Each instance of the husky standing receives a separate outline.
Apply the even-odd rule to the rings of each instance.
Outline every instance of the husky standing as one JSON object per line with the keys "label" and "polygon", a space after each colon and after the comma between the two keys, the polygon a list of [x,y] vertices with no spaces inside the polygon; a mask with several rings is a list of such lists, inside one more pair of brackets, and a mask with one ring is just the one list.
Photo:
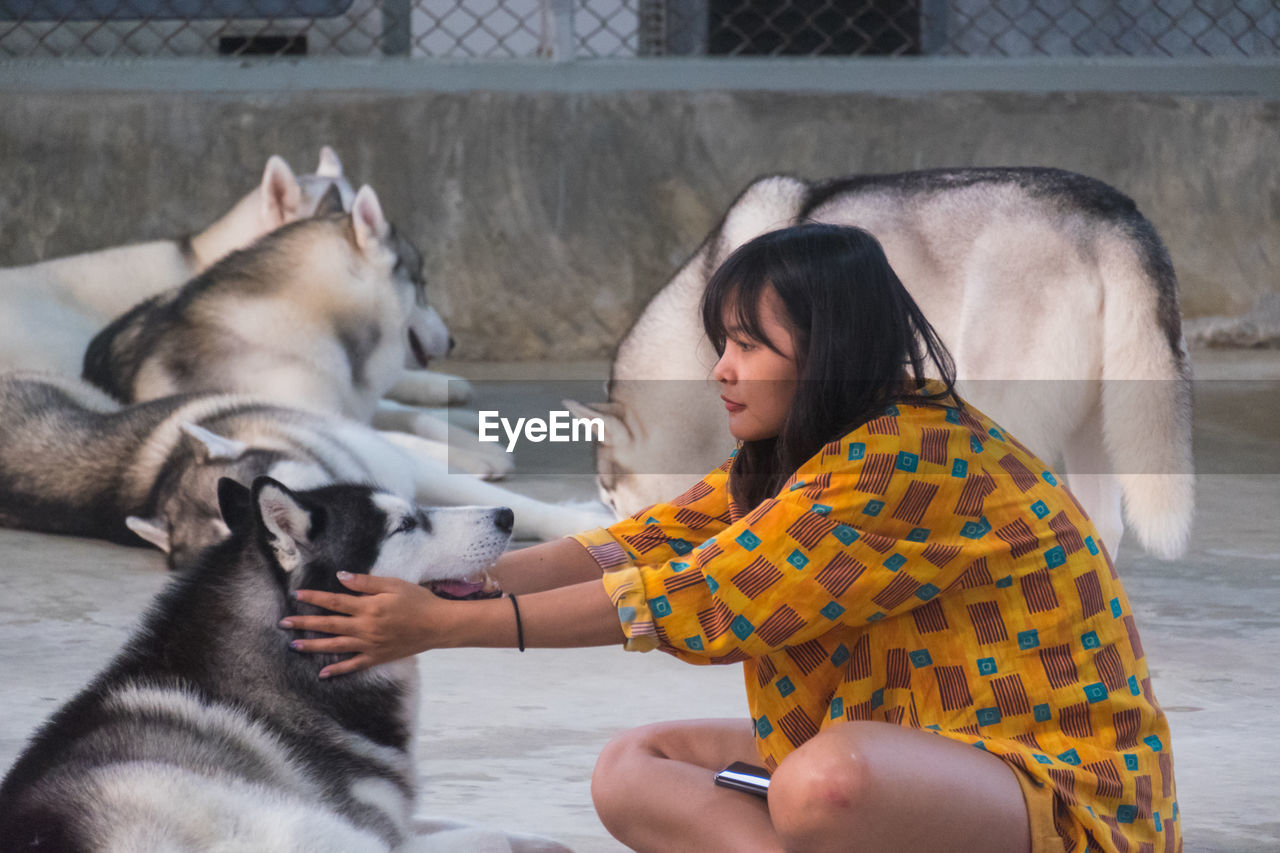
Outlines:
{"label": "husky standing", "polygon": [[515,533],[522,538],[554,538],[611,522],[600,513],[541,502],[449,470],[431,442],[413,435],[381,433],[356,422],[323,413],[281,406],[270,400],[232,395],[179,395],[126,407],[78,379],[50,374],[0,373],[0,526],[105,539],[135,545],[139,536],[167,553],[170,567],[183,569],[203,550],[229,535],[216,503],[217,483],[224,477],[248,483],[267,474],[298,490],[342,482],[372,483],[404,499],[430,504],[506,505],[516,512]]}
{"label": "husky standing", "polygon": [[859,176],[812,184],[785,176],[764,177],[747,187],[689,260],[649,304],[618,347],[609,387],[610,402],[596,408],[572,405],[577,415],[604,416],[612,443],[601,448],[597,459],[602,498],[623,515],[672,496],[729,454],[726,414],[706,385],[716,357],[700,326],[699,304],[710,273],[738,246],[765,232],[807,221],[860,226],[880,239],[890,262],[954,356],[960,392],[1043,458],[1062,461],[1071,487],[1114,555],[1127,519],[1148,551],[1172,559],[1185,550],[1195,501],[1191,471],[1190,371],[1183,343],[1174,271],[1157,233],[1130,199],[1100,181],[1068,172],[1042,168],[964,168]]}
{"label": "husky standing", "polygon": [[77,374],[89,339],[109,321],[142,300],[187,281],[233,251],[244,247],[276,228],[312,214],[325,191],[335,186],[349,207],[353,192],[343,175],[341,162],[331,148],[324,146],[315,174],[296,176],[282,157],[269,157],[260,184],[214,224],[190,237],[129,245],[0,270],[0,369],[26,368]]}
{"label": "husky standing", "polygon": [[294,654],[277,621],[304,608],[290,594],[299,588],[343,591],[334,574],[340,569],[432,585],[453,596],[482,591],[478,576],[498,559],[511,535],[511,510],[504,508],[423,509],[363,486],[334,486],[297,494],[271,478],[258,478],[251,489],[226,479],[217,488],[221,514],[232,535],[162,591],[125,649],[95,680],[42,727],[0,785],[0,850],[99,851],[236,850],[351,853],[403,850],[410,842],[416,775],[411,758],[418,690],[415,661],[392,662],[355,675],[321,681],[318,670],[342,656]]}

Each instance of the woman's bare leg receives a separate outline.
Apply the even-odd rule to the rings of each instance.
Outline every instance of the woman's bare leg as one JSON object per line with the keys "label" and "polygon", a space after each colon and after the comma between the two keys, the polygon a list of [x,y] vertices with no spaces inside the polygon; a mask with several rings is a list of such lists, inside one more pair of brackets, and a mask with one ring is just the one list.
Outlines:
{"label": "woman's bare leg", "polygon": [[762,798],[713,785],[714,773],[736,760],[759,764],[750,719],[716,719],[660,723],[624,732],[609,743],[598,758],[592,781],[592,794],[598,814],[611,834],[633,850],[701,853],[767,851],[780,853],[781,847],[771,827],[768,807]]}
{"label": "woman's bare leg", "polygon": [[982,851],[986,853],[1028,853],[1031,842],[1027,807],[1013,767],[998,758],[972,746],[925,731],[883,722],[848,722],[826,729],[785,758],[772,777],[768,804],[773,826],[785,849],[815,853],[826,851]]}
{"label": "woman's bare leg", "polygon": [[637,851],[842,851],[981,851],[985,853],[1027,853],[1030,849],[1030,829],[1026,805],[1013,768],[987,752],[931,733],[882,722],[851,722],[828,728],[788,756],[773,775],[768,801],[712,785],[712,774],[736,759],[758,764],[750,721],[721,719],[662,723],[622,733],[601,751],[592,780],[593,800],[603,823],[616,838]]}

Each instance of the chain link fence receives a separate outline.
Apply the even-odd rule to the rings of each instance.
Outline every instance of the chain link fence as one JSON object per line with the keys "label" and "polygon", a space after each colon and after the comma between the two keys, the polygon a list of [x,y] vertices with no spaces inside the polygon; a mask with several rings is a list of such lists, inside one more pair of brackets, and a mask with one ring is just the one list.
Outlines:
{"label": "chain link fence", "polygon": [[530,58],[571,59],[672,56],[848,56],[852,55],[1257,57],[1280,55],[1280,4],[1273,0],[86,0],[0,0],[0,57],[129,57],[226,55],[384,55],[447,58]]}

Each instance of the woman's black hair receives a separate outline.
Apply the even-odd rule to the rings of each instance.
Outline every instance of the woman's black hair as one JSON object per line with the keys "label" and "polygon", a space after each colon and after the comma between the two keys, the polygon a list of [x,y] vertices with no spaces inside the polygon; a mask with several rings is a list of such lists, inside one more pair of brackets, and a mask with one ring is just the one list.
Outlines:
{"label": "woman's black hair", "polygon": [[[955,370],[951,355],[890,266],[880,244],[870,233],[858,228],[825,224],[804,224],[764,234],[736,249],[710,278],[701,304],[703,326],[717,353],[723,353],[729,328],[737,325],[743,335],[779,351],[763,332],[760,314],[762,293],[772,287],[785,310],[784,323],[791,328],[799,380],[789,413],[776,437],[742,443],[731,469],[729,487],[734,503],[749,509],[781,490],[789,476],[825,445],[881,414],[890,404],[903,399],[940,401],[954,397]],[[932,395],[920,392],[927,371],[945,387]]]}

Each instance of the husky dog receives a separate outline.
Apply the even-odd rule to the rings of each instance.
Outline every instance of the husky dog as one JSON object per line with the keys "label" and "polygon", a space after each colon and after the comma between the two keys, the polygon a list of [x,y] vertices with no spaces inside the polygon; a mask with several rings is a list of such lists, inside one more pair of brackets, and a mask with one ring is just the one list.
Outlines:
{"label": "husky dog", "polygon": [[224,479],[217,490],[221,514],[232,535],[161,592],[126,647],[101,674],[42,727],[0,785],[0,850],[115,851],[236,850],[353,853],[407,849],[411,842],[415,781],[412,753],[418,686],[413,659],[385,664],[355,675],[321,681],[317,670],[342,656],[294,654],[277,621],[309,608],[290,596],[298,588],[343,591],[334,574],[340,569],[419,582],[452,597],[483,592],[484,571],[500,556],[512,531],[509,508],[422,508],[365,486],[343,485],[298,493],[265,476],[249,487]]}
{"label": "husky dog", "polygon": [[515,533],[520,537],[549,539],[612,522],[601,513],[537,501],[462,474],[450,474],[447,462],[433,455],[440,446],[413,435],[381,433],[349,419],[279,405],[266,399],[227,395],[180,395],[125,407],[82,381],[63,376],[20,372],[0,375],[0,526],[98,538],[138,545],[137,535],[168,553],[169,566],[183,569],[204,549],[223,540],[228,533],[215,500],[219,479],[229,477],[245,483],[267,474],[297,490],[344,482],[372,483],[404,499],[430,504],[505,505],[516,511]]}
{"label": "husky dog", "polygon": [[1189,364],[1183,346],[1174,271],[1159,236],[1130,199],[1103,183],[1077,174],[1045,168],[962,168],[851,177],[813,184],[781,175],[758,179],[743,192],[695,253],[648,305],[617,348],[609,389],[610,402],[597,407],[569,406],[580,416],[606,416],[608,443],[598,448],[599,483],[604,501],[624,515],[679,493],[692,479],[721,462],[731,448],[725,412],[706,385],[716,357],[701,328],[698,307],[709,276],[734,249],[762,233],[806,221],[860,226],[880,239],[890,262],[954,356],[961,393],[1050,463],[1061,460],[1071,487],[1114,554],[1125,526],[1120,503],[1144,547],[1161,557],[1174,558],[1185,550],[1194,504],[1191,464]]}
{"label": "husky dog", "polygon": [[108,322],[140,301],[191,279],[231,252],[244,247],[278,227],[312,214],[325,191],[335,186],[349,207],[353,194],[335,152],[327,146],[321,149],[319,165],[315,174],[296,176],[284,160],[276,155],[268,159],[260,184],[221,218],[200,233],[177,240],[157,241],[106,249],[20,267],[0,269],[0,369],[22,368],[77,373],[90,338]]}

